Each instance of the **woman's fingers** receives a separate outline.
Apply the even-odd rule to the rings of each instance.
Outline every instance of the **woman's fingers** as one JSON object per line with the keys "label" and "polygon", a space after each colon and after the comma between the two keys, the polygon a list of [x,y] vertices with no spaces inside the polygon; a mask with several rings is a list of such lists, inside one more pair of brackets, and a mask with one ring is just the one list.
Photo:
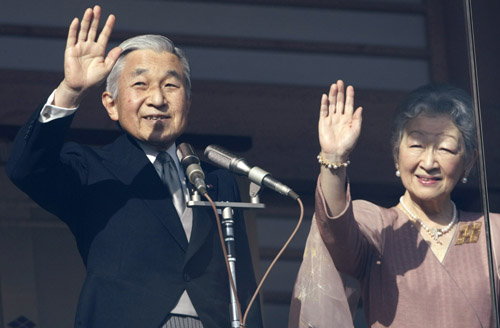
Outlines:
{"label": "woman's fingers", "polygon": [[344,89],[344,84],[342,80],[340,80],[335,83],[331,85],[328,96],[323,93],[321,100],[320,117],[329,117],[334,115],[340,119],[352,119],[355,112],[354,109],[354,100],[355,94],[354,89],[351,85]]}
{"label": "woman's fingers", "polygon": [[328,98],[329,106],[329,114],[331,115],[335,113],[335,107],[337,96],[338,90],[337,83],[336,85],[335,83],[331,85]]}
{"label": "woman's fingers", "polygon": [[336,112],[340,113],[338,114],[343,114],[344,112],[344,105],[345,97],[344,88],[344,84],[342,80],[338,80],[337,83],[337,88],[338,90],[336,100]]}
{"label": "woman's fingers", "polygon": [[354,89],[352,86],[348,86],[346,90],[346,94],[345,107],[344,111],[346,115],[352,116],[354,108]]}
{"label": "woman's fingers", "polygon": [[325,94],[323,94],[321,99],[320,112],[320,119],[328,117],[329,113],[328,112],[328,96]]}
{"label": "woman's fingers", "polygon": [[362,121],[362,115],[363,109],[362,107],[358,107],[355,111],[353,117],[353,121],[357,129],[359,130],[361,129]]}

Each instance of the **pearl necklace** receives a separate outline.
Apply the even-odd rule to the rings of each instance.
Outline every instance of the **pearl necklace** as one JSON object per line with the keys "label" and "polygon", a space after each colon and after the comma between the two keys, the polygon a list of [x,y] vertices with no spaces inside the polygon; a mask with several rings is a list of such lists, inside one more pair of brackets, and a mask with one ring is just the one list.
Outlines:
{"label": "pearl necklace", "polygon": [[453,216],[451,222],[445,227],[441,229],[435,228],[431,228],[429,227],[420,219],[409,210],[403,201],[403,196],[401,196],[400,201],[401,204],[404,209],[411,217],[412,218],[421,225],[424,230],[426,230],[435,241],[438,242],[439,237],[450,231],[450,230],[454,225],[457,221],[457,212],[456,207],[454,202],[452,200],[453,210]]}

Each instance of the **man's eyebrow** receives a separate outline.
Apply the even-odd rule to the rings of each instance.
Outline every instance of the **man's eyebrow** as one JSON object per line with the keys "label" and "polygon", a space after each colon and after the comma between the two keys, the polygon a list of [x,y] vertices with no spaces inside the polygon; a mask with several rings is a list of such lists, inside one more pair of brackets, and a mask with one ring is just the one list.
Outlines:
{"label": "man's eyebrow", "polygon": [[180,79],[178,80],[182,80],[182,77],[180,73],[179,75],[179,72],[175,70],[169,70],[166,72],[166,76],[169,77],[174,77]]}
{"label": "man's eyebrow", "polygon": [[[177,79],[182,80],[182,76],[178,71],[174,70],[167,70],[165,75],[166,75],[167,78],[172,77],[179,78]],[[143,74],[148,72],[150,70],[143,68],[136,68],[131,74],[132,77],[136,77]]]}
{"label": "man's eyebrow", "polygon": [[148,69],[140,68],[138,68],[134,70],[131,74],[132,77],[135,77],[147,72],[148,72]]}

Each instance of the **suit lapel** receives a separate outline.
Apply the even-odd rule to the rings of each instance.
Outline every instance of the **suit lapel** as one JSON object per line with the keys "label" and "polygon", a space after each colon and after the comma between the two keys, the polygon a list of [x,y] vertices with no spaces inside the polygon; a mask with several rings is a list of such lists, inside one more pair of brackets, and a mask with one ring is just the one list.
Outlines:
{"label": "suit lapel", "polygon": [[109,156],[103,158],[103,164],[109,168],[111,172],[129,188],[131,197],[136,197],[143,200],[146,206],[152,213],[156,217],[161,221],[182,249],[186,251],[188,244],[185,233],[172,201],[172,197],[168,190],[163,184],[156,171],[142,149],[127,135],[123,135],[116,140],[109,149]]}

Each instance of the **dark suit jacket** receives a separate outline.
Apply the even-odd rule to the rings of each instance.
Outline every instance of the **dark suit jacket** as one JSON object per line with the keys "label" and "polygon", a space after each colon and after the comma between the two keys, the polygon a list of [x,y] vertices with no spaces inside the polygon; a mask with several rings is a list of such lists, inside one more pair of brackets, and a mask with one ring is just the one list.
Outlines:
{"label": "dark suit jacket", "polygon": [[[185,288],[205,328],[230,327],[228,279],[213,212],[208,208],[194,208],[193,213],[193,229],[189,243],[171,200],[171,196],[143,151],[130,136],[124,134],[111,144],[100,148],[94,148],[74,143],[62,143],[74,115],[42,124],[38,122],[40,107],[18,134],[13,145],[13,150],[6,169],[12,181],[42,207],[55,214],[68,225],[76,239],[78,248],[87,270],[87,276],[82,289],[75,322],[76,327],[108,328],[113,327],[161,327]],[[235,218],[238,294],[243,312],[256,287],[242,214],[237,212]],[[215,200],[237,201],[239,196],[237,186],[231,174],[222,170],[216,170],[206,176],[210,196]],[[247,321],[249,327],[262,327],[259,304],[255,304]]]}

